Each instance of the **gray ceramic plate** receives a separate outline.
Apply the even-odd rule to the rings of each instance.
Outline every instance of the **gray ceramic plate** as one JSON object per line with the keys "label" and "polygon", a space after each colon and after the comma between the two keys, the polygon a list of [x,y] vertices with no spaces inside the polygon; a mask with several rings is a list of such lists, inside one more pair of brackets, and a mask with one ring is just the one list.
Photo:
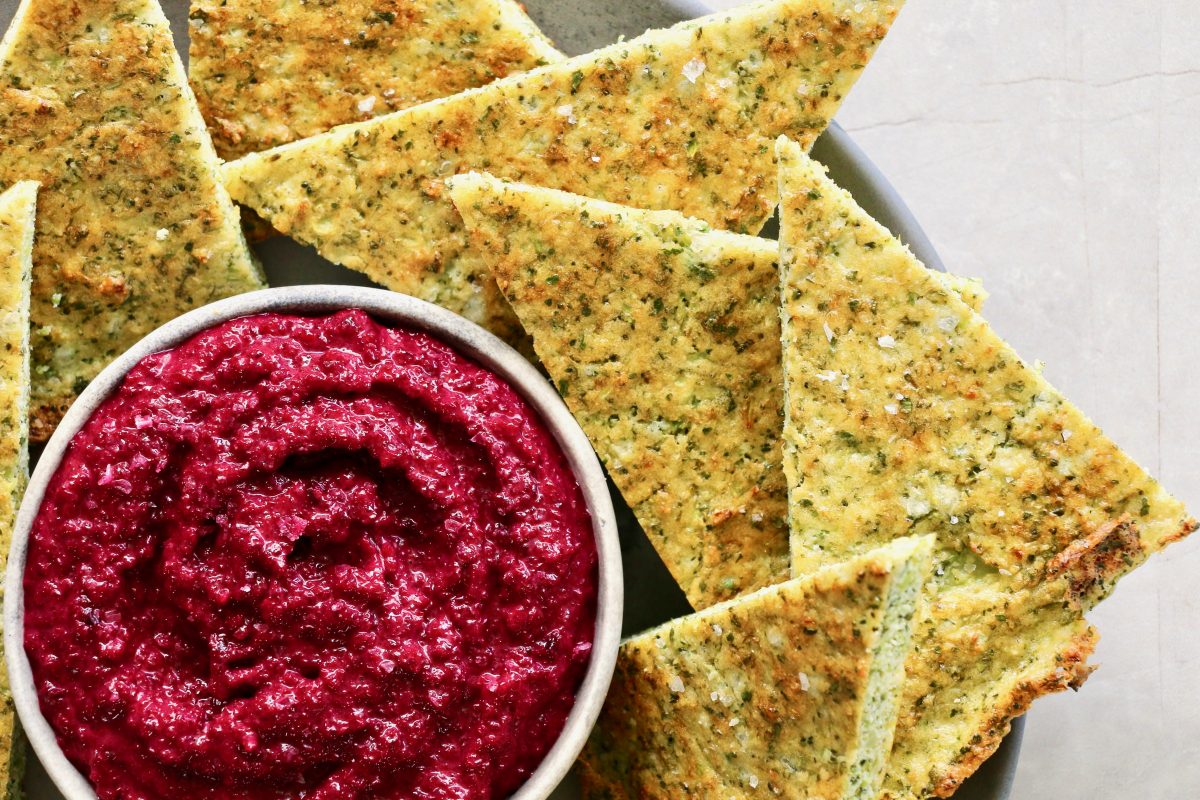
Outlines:
{"label": "gray ceramic plate", "polygon": [[[563,50],[574,55],[610,43],[620,36],[634,37],[650,27],[662,27],[705,12],[703,0],[523,0],[531,15]],[[941,262],[924,233],[889,183],[836,124],[815,144],[814,156],[830,168],[833,179],[853,193],[866,210],[898,234],[926,264],[942,269]],[[624,630],[630,634],[691,610],[624,503],[614,489],[613,496],[621,532],[626,584]],[[272,286],[318,283],[372,285],[364,276],[330,264],[309,249],[281,236],[257,246]],[[1021,736],[1020,720],[1000,750],[956,796],[961,800],[1005,800],[1009,797]],[[31,763],[26,785],[30,800],[58,800],[59,796],[38,764]],[[187,0],[161,0],[171,21],[178,46],[186,54]],[[6,29],[17,3],[13,0],[0,0],[0,30]],[[579,796],[569,781],[553,795],[561,800]]]}

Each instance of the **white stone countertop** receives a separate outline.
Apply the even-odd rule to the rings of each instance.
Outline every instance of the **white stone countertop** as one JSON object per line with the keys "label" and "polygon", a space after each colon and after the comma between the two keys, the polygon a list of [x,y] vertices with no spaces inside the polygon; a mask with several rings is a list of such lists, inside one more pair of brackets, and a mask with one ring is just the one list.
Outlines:
{"label": "white stone countertop", "polygon": [[[1191,405],[1200,395],[1200,346],[1193,333],[1200,309],[1200,7],[1194,0],[1058,0],[911,0],[837,118],[902,194],[952,271],[981,277],[991,293],[985,315],[1027,360],[1042,359],[1048,377],[1173,492],[1200,514],[1200,418]],[[1103,637],[1094,661],[1102,666],[1079,692],[1044,698],[1029,713],[1013,800],[1171,799],[1200,798],[1200,534],[1151,559],[1090,616]]]}

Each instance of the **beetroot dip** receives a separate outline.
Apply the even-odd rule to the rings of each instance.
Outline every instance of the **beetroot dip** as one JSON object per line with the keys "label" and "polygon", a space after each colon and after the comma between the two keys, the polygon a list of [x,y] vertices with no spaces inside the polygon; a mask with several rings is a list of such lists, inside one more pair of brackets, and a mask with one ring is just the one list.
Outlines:
{"label": "beetroot dip", "polygon": [[358,310],[321,317],[263,315],[222,323],[173,350],[145,358],[75,437],[49,487],[32,531],[25,578],[25,640],[42,709],[68,758],[89,778],[100,798],[500,798],[518,787],[557,739],[586,669],[594,630],[598,557],[583,496],[560,449],[529,406],[500,378],[423,333],[383,326]]}

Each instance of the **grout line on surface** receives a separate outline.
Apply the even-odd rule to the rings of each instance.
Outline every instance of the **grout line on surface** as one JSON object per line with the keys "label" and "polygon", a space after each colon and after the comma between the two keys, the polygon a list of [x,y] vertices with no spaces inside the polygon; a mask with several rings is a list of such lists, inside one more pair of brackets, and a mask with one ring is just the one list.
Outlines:
{"label": "grout line on surface", "polygon": [[[1156,182],[1157,203],[1154,271],[1155,302],[1156,414],[1156,475],[1163,480],[1163,451],[1164,447],[1163,430],[1163,323],[1161,314],[1163,301],[1162,263],[1163,243],[1164,184],[1162,155],[1165,85],[1166,79],[1161,77],[1157,82],[1158,95],[1156,99]],[[1155,596],[1156,654],[1156,680],[1160,719],[1167,715],[1163,669],[1165,661],[1164,642],[1169,638],[1164,635],[1163,594],[1164,582],[1157,581],[1154,588]],[[1158,16],[1159,73],[1163,71],[1165,58],[1164,15],[1162,4],[1156,4]]]}
{"label": "grout line on surface", "polygon": [[[1158,95],[1156,99],[1156,144],[1155,151],[1156,165],[1157,195],[1155,271],[1154,282],[1155,294],[1156,418],[1156,456],[1155,475],[1163,476],[1163,362],[1162,279],[1163,271],[1162,267],[1164,194],[1163,164],[1162,160],[1165,78],[1161,77],[1157,82]],[[1159,75],[1163,74],[1165,47],[1164,34],[1164,14],[1161,4],[1156,4],[1158,15],[1159,45]]]}
{"label": "grout line on surface", "polygon": [[[983,82],[982,86],[1014,86],[1041,82],[1070,84],[1093,88],[1110,88],[1142,80],[1154,79],[1160,81],[1165,78],[1190,77],[1200,75],[1200,70],[1192,69],[1173,71],[1164,71],[1160,59],[1160,69],[1154,72],[1132,75],[1108,81],[1094,82],[1062,76],[1058,77],[1050,76],[1035,76],[1001,81]],[[1161,6],[1159,10],[1161,15]]]}

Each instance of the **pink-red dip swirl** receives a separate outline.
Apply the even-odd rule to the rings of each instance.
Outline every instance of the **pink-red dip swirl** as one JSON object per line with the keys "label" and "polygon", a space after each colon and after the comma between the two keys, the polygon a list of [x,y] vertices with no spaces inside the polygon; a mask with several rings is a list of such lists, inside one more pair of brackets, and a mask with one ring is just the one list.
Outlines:
{"label": "pink-red dip swirl", "polygon": [[516,789],[555,743],[589,659],[595,619],[597,556],[585,502],[563,454],[531,408],[502,379],[424,333],[381,325],[360,311],[320,317],[269,314],[231,321],[141,362],[74,438],[34,523],[25,576],[25,640],[42,709],[65,752],[104,798],[500,798]]}

